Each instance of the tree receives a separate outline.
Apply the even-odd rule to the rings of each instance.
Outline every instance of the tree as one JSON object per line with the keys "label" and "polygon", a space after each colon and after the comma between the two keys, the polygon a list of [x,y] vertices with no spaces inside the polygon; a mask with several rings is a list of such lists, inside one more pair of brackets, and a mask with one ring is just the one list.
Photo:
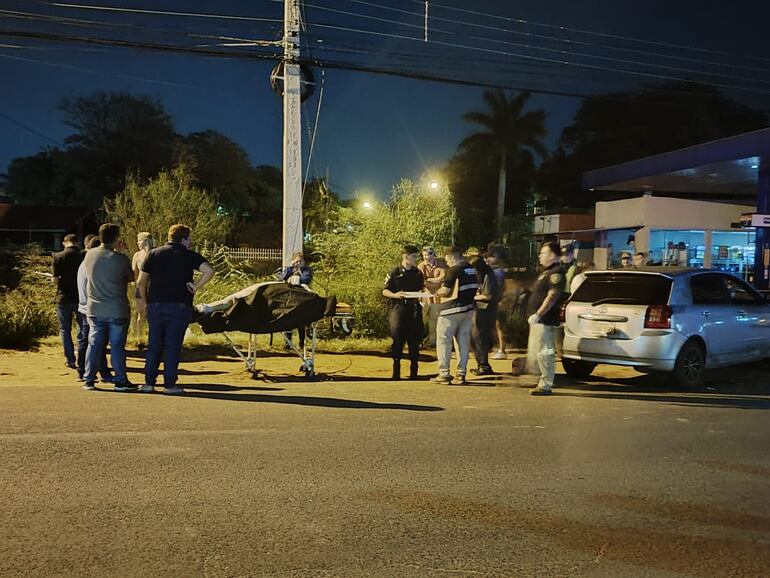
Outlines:
{"label": "tree", "polygon": [[340,205],[339,198],[333,191],[329,189],[324,179],[314,179],[306,185],[303,195],[303,216],[305,233],[312,235],[329,230],[331,223],[333,213]]}
{"label": "tree", "polygon": [[545,112],[541,109],[522,113],[531,95],[527,91],[510,98],[502,89],[484,90],[483,97],[488,106],[488,111],[474,111],[466,113],[463,117],[466,121],[479,125],[486,130],[472,134],[463,140],[459,146],[460,150],[475,156],[485,157],[498,165],[498,181],[496,221],[496,234],[499,239],[502,234],[508,178],[507,173],[509,169],[516,169],[522,150],[528,150],[543,157],[546,153],[542,140],[547,132],[544,125]]}
{"label": "tree", "polygon": [[121,226],[122,236],[129,243],[133,242],[138,232],[149,231],[156,240],[162,242],[166,239],[168,228],[175,223],[182,223],[192,228],[194,241],[201,245],[204,241],[220,243],[225,240],[232,228],[232,219],[218,211],[216,201],[208,192],[193,185],[192,176],[183,168],[179,167],[170,171],[163,171],[154,178],[144,183],[134,176],[129,176],[125,188],[112,199],[105,199],[104,208],[108,220]]}
{"label": "tree", "polygon": [[248,216],[258,208],[259,200],[256,194],[256,175],[243,148],[225,135],[214,130],[192,133],[180,139],[177,155],[180,161],[192,171],[198,186],[216,196],[220,205],[231,214],[239,216]]}
{"label": "tree", "polygon": [[592,170],[762,128],[768,125],[766,116],[722,95],[716,87],[690,82],[674,82],[648,86],[607,95],[586,98],[571,124],[563,129],[556,152],[540,166],[537,179],[537,188],[551,197],[551,204],[564,204],[577,207],[593,205],[594,196],[582,190],[582,172]]}
{"label": "tree", "polygon": [[451,198],[451,193],[446,186],[435,192],[426,193],[419,185],[404,179],[393,189],[391,199],[386,203],[372,203],[369,208],[358,206],[333,208],[330,212],[330,229],[314,236],[314,246],[320,258],[316,265],[315,284],[338,298],[352,303],[356,318],[356,326],[362,334],[383,336],[388,332],[381,283],[388,271],[400,261],[400,252],[404,244],[443,246],[450,243],[453,228],[458,220]]}
{"label": "tree", "polygon": [[59,108],[63,111],[65,123],[75,130],[66,140],[69,167],[77,183],[78,196],[96,205],[100,204],[103,198],[112,196],[122,189],[129,174],[137,175],[141,178],[152,178],[162,170],[172,167],[176,136],[171,118],[160,101],[149,96],[120,93],[98,92],[91,96],[62,99]]}

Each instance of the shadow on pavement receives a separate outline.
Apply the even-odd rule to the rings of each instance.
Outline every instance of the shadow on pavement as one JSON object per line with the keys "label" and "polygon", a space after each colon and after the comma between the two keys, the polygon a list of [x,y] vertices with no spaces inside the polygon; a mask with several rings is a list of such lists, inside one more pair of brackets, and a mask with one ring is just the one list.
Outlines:
{"label": "shadow on pavement", "polygon": [[[193,370],[187,369],[180,367],[177,372],[178,375],[199,376],[206,376],[225,375],[229,372],[218,370]],[[129,373],[145,374],[144,368],[132,368],[128,367],[126,371]],[[160,371],[162,374],[162,365]]]}
{"label": "shadow on pavement", "polygon": [[592,377],[585,381],[574,380],[564,376],[559,376],[556,381],[554,394],[564,396],[587,397],[601,399],[633,400],[659,402],[680,405],[707,407],[731,407],[741,409],[756,409],[765,410],[770,409],[770,395],[770,387],[764,384],[748,387],[741,384],[734,384],[718,386],[706,386],[693,391],[673,390],[670,386],[660,385],[660,377],[651,374],[624,378],[611,379],[602,377]]}
{"label": "shadow on pavement", "polygon": [[[422,405],[393,403],[382,403],[348,399],[290,395],[252,394],[228,393],[220,391],[194,391],[192,387],[187,387],[184,397],[199,398],[243,402],[270,403],[349,409],[370,409],[416,411],[444,411],[443,407]],[[201,388],[200,384],[196,387]]]}
{"label": "shadow on pavement", "polygon": [[194,383],[192,384],[184,384],[185,391],[196,390],[214,392],[254,391],[284,391],[284,388],[279,387],[259,386],[238,386],[223,384],[200,384]]}

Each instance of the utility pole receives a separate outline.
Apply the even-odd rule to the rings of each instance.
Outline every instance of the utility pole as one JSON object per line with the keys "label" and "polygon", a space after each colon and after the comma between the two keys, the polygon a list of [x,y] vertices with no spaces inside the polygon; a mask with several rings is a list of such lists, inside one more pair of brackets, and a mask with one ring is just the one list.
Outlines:
{"label": "utility pole", "polygon": [[299,62],[300,52],[300,44],[299,40],[300,26],[299,0],[284,0],[284,31],[283,44],[284,52],[283,83],[283,208],[282,259],[284,267],[290,265],[291,255],[302,250],[303,244],[302,209],[302,156],[301,133],[301,74]]}

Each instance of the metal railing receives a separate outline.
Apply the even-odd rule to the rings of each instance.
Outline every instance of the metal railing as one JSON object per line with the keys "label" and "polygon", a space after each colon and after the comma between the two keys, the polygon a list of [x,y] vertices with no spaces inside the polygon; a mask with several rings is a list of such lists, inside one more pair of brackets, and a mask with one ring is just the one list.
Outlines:
{"label": "metal railing", "polygon": [[204,245],[205,249],[213,252],[219,250],[223,250],[229,259],[236,261],[281,261],[282,257],[282,253],[281,249],[273,248],[247,247],[241,247],[233,248],[221,245],[206,243]]}

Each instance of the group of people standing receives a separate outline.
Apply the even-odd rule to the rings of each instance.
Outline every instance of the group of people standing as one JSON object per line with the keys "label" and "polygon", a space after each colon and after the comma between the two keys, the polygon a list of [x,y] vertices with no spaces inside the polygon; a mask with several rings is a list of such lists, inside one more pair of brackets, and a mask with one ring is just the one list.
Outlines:
{"label": "group of people standing", "polygon": [[[176,384],[184,334],[193,316],[193,295],[211,280],[215,272],[201,255],[190,249],[191,229],[179,223],[169,228],[167,244],[155,248],[150,233],[139,233],[137,240],[138,250],[131,260],[122,252],[125,248],[118,225],[107,223],[100,227],[98,236],[87,236],[83,252],[78,248],[76,235],[67,235],[64,240],[64,250],[53,256],[53,275],[57,283],[57,313],[67,366],[77,371],[85,390],[94,390],[98,374],[106,382],[112,382],[115,391],[125,392],[138,390],[145,393],[154,392],[161,360],[163,364],[163,385],[165,394],[180,394],[184,391]],[[134,294],[137,327],[145,318],[148,326],[148,338],[143,383],[140,387],[129,382],[126,366],[126,344],[131,317],[128,288],[131,283],[135,283]],[[77,323],[78,352],[76,358],[71,334],[73,317]],[[110,349],[111,372],[106,361],[107,344]],[[194,281],[194,271],[200,271],[201,275]]]}
{"label": "group of people standing", "polygon": [[[402,251],[400,264],[387,274],[382,294],[390,301],[389,323],[392,340],[393,379],[400,379],[403,350],[406,344],[410,363],[410,379],[419,378],[418,366],[419,348],[423,333],[423,319],[427,320],[429,328],[435,315],[435,340],[439,373],[430,380],[443,385],[467,383],[467,366],[472,348],[478,367],[469,371],[475,375],[490,375],[494,373],[489,361],[495,330],[500,334],[498,307],[504,291],[505,273],[498,254],[493,252],[476,256],[472,263],[468,262],[461,248],[452,245],[444,251],[445,266],[440,265],[433,249],[427,246],[422,252],[423,260],[418,264],[419,252],[416,246],[406,244]],[[539,376],[538,385],[530,392],[534,395],[549,395],[553,386],[557,332],[559,324],[559,308],[567,289],[567,271],[576,276],[576,265],[563,262],[561,249],[558,243],[546,243],[540,248],[539,259],[540,270],[527,303],[529,333],[527,371]],[[457,376],[451,376],[450,365],[453,347],[457,354]],[[503,336],[498,335],[500,352],[504,355]]]}

